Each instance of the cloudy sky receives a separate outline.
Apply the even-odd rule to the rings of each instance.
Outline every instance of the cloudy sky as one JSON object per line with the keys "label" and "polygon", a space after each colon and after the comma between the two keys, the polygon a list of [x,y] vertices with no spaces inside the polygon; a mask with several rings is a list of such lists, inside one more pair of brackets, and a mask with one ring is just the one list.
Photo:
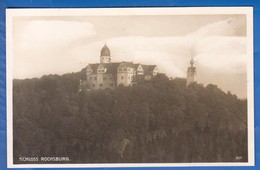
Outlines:
{"label": "cloudy sky", "polygon": [[13,70],[14,78],[22,79],[27,78],[40,77],[47,74],[61,74],[79,71],[89,63],[95,63],[99,62],[100,51],[105,42],[110,49],[113,62],[126,61],[132,61],[136,63],[153,64],[158,65],[160,72],[166,73],[170,77],[186,77],[186,72],[189,65],[189,61],[193,56],[197,70],[197,81],[205,85],[212,83],[217,85],[225,91],[230,91],[238,96],[242,98],[246,98],[246,58],[247,52],[246,15],[166,15],[158,16],[136,15],[134,16],[57,16],[52,17],[48,16],[40,17],[14,17],[13,22],[13,43],[14,65]]}

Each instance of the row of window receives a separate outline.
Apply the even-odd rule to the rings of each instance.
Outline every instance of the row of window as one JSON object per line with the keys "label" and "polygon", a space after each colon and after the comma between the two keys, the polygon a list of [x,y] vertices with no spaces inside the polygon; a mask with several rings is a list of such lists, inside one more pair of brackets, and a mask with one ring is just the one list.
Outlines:
{"label": "row of window", "polygon": [[[92,76],[88,79],[93,80],[97,80],[97,79],[96,75],[95,77],[93,77]],[[106,79],[112,80],[112,77],[106,78],[108,77],[103,77],[103,80],[108,80]]]}
{"label": "row of window", "polygon": [[[125,69],[118,69],[119,72],[125,71],[123,72],[129,71],[127,72],[132,72],[132,70],[128,68],[129,69],[123,68]],[[97,72],[100,73],[104,73],[107,71],[104,69],[98,69]],[[87,70],[87,72],[86,70],[87,74],[91,74],[92,72],[92,70]],[[137,73],[143,73],[143,71],[137,71]]]}
{"label": "row of window", "polygon": [[[103,80],[108,80],[106,79],[113,80],[113,78],[111,77],[103,77]],[[92,77],[92,76],[88,79],[93,80],[97,80],[97,77],[95,76]],[[130,80],[133,80],[133,76],[128,76],[129,81]],[[122,81],[124,78],[124,76],[121,76]]]}
{"label": "row of window", "polygon": [[143,71],[141,70],[136,72],[138,73],[136,74],[143,74]]}
{"label": "row of window", "polygon": [[126,67],[125,69],[119,69],[119,71],[127,71]]}
{"label": "row of window", "polygon": [[97,72],[100,73],[105,73],[107,71],[104,69],[98,69]]}
{"label": "row of window", "polygon": [[[133,76],[128,76],[128,78],[129,80],[133,80]],[[124,78],[124,76],[121,76],[122,81]]]}
{"label": "row of window", "polygon": [[[132,72],[134,71],[130,68],[119,68],[118,71],[121,72],[128,72],[126,71],[131,72]],[[105,69],[102,65],[102,67],[98,68],[97,72],[100,73],[105,73],[106,71],[106,67]],[[136,74],[143,74],[143,69],[138,67],[136,72],[138,73]],[[87,74],[91,74],[92,72],[92,70],[87,68]],[[159,71],[158,70],[156,67],[153,73],[153,75],[157,75],[155,74]]]}
{"label": "row of window", "polygon": [[[115,85],[112,83],[110,83],[109,86],[112,87]],[[104,86],[101,82],[101,84],[99,84],[99,87],[103,87]],[[96,85],[97,84],[92,84],[92,87],[95,87]]]}
{"label": "row of window", "polygon": [[130,72],[132,72],[134,71],[130,68],[126,69],[128,68],[119,68],[118,71],[121,72],[128,72],[126,71]]}
{"label": "row of window", "polygon": [[[94,80],[97,80],[97,77],[93,77]],[[90,77],[90,80],[92,80],[92,77]]]}

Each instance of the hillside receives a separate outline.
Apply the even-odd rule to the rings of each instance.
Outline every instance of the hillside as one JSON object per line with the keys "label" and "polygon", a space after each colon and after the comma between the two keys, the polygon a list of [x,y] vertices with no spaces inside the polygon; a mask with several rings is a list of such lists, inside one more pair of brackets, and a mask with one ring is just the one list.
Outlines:
{"label": "hillside", "polygon": [[158,162],[164,163],[187,162],[222,162],[247,161],[247,101],[239,99],[234,95],[222,91],[215,85],[202,86],[194,83],[186,89],[186,80],[180,79],[168,80],[167,76],[161,75],[157,76],[148,82],[142,82],[131,87],[119,87],[114,90],[107,89],[103,90],[89,91],[78,93],[80,73],[59,76],[55,75],[44,76],[39,79],[13,80],[13,97],[14,131],[14,162],[19,164],[19,156],[69,156],[72,163],[116,163],[120,162],[133,163],[143,162],[147,163]]}

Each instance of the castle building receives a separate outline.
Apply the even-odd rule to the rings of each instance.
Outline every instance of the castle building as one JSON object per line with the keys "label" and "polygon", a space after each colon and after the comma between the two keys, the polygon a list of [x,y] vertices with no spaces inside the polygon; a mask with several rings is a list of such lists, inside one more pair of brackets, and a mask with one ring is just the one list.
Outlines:
{"label": "castle building", "polygon": [[107,46],[106,43],[102,49],[101,48],[100,59],[100,63],[88,64],[86,68],[86,78],[85,80],[80,82],[82,87],[86,89],[93,89],[95,90],[100,89],[104,89],[108,88],[113,89],[119,86],[119,85],[130,86],[135,83],[142,80],[148,80],[152,78],[154,76],[158,74],[158,69],[156,65],[152,65],[136,64],[132,62],[124,62],[126,61],[118,62],[111,62],[111,57],[110,50]]}
{"label": "castle building", "polygon": [[197,75],[196,71],[196,67],[192,66],[194,65],[194,62],[192,58],[190,62],[190,67],[188,67],[187,74],[187,80],[186,85],[188,86],[194,82],[196,82],[196,75]]}

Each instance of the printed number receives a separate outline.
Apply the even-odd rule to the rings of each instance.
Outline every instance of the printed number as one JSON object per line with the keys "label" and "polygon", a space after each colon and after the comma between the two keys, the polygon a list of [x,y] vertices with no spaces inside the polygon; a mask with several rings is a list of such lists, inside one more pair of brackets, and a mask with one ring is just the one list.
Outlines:
{"label": "printed number", "polygon": [[242,160],[242,156],[236,156],[235,159],[238,160]]}

